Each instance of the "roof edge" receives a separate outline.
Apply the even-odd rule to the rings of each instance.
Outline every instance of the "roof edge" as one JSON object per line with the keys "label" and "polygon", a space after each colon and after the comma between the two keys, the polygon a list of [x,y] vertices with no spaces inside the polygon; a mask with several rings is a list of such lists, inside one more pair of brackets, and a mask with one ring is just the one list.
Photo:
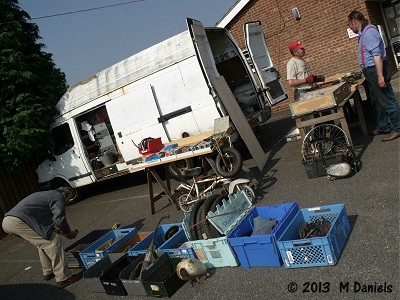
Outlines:
{"label": "roof edge", "polygon": [[239,1],[234,4],[234,5],[226,15],[222,17],[222,19],[217,22],[215,26],[225,28],[233,19],[250,1],[251,0],[239,0]]}

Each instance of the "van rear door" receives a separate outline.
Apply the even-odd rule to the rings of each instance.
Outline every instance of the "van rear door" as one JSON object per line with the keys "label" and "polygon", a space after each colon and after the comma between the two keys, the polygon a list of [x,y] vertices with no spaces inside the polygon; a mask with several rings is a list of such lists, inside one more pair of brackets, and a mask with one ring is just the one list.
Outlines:
{"label": "van rear door", "polygon": [[200,60],[200,64],[204,75],[209,87],[211,88],[210,78],[215,78],[219,76],[209,42],[204,28],[201,22],[193,19],[187,18],[187,23],[189,31],[193,41],[194,41],[196,53],[199,60]]}
{"label": "van rear door", "polygon": [[263,29],[260,22],[249,22],[244,24],[244,29],[246,45],[248,52],[254,66],[255,71],[261,83],[263,89],[271,105],[273,105],[287,98],[285,91],[272,62],[272,60],[268,50],[263,32]]}

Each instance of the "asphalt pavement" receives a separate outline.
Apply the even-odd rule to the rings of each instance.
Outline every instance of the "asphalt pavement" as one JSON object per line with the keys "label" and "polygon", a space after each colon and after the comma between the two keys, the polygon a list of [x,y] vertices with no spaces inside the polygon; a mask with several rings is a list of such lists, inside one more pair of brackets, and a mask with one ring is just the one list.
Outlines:
{"label": "asphalt pavement", "polygon": [[[286,136],[295,125],[288,112],[276,114],[261,130],[260,138],[268,159],[267,164],[262,172],[256,171],[250,158],[244,162],[251,172],[246,174],[258,180],[259,185],[256,191],[259,206],[279,204],[296,201],[301,208],[306,208],[343,203],[346,207],[351,229],[342,254],[335,266],[299,268],[272,267],[244,268],[240,266],[215,269],[203,284],[192,286],[188,283],[175,293],[172,299],[332,299],[399,299],[400,290],[399,273],[399,199],[400,139],[383,143],[379,137],[363,136],[360,127],[350,127],[356,153],[361,162],[361,171],[348,178],[330,181],[325,177],[309,179],[301,162],[301,141],[286,142]],[[142,231],[153,230],[161,216],[170,215],[169,223],[181,222],[183,214],[171,205],[164,198],[156,203],[156,214],[151,215],[145,176],[140,172],[94,185],[86,190],[88,198],[67,208],[69,223],[80,231],[78,238],[94,230],[111,228],[116,221],[127,227],[135,227]],[[84,279],[64,289],[58,289],[53,282],[45,282],[42,278],[37,250],[28,243],[15,237],[7,237],[0,241],[0,296],[1,300],[12,299],[146,299],[138,296],[113,296],[90,292]],[[364,108],[370,130],[374,128],[372,117],[368,102],[364,100]],[[392,83],[399,101],[400,80],[397,73]],[[65,240],[65,246],[71,245],[74,241]]]}

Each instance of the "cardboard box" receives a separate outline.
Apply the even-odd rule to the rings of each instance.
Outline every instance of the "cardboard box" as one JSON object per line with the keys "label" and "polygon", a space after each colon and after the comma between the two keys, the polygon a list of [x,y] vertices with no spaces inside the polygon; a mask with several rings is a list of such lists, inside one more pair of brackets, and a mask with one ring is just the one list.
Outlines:
{"label": "cardboard box", "polygon": [[324,88],[319,89],[311,91],[307,93],[298,101],[290,104],[292,116],[297,116],[306,114],[334,107],[342,102],[345,98],[349,96],[351,92],[350,85],[346,82],[341,82],[341,83]]}

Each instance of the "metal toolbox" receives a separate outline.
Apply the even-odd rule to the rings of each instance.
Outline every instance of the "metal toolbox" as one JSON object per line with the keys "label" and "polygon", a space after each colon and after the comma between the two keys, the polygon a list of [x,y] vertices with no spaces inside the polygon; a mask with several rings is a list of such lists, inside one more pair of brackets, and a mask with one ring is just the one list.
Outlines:
{"label": "metal toolbox", "polygon": [[350,86],[347,82],[341,82],[341,83],[308,92],[304,95],[303,95],[299,101],[290,104],[292,116],[298,116],[334,107],[339,104],[350,95],[351,91]]}

